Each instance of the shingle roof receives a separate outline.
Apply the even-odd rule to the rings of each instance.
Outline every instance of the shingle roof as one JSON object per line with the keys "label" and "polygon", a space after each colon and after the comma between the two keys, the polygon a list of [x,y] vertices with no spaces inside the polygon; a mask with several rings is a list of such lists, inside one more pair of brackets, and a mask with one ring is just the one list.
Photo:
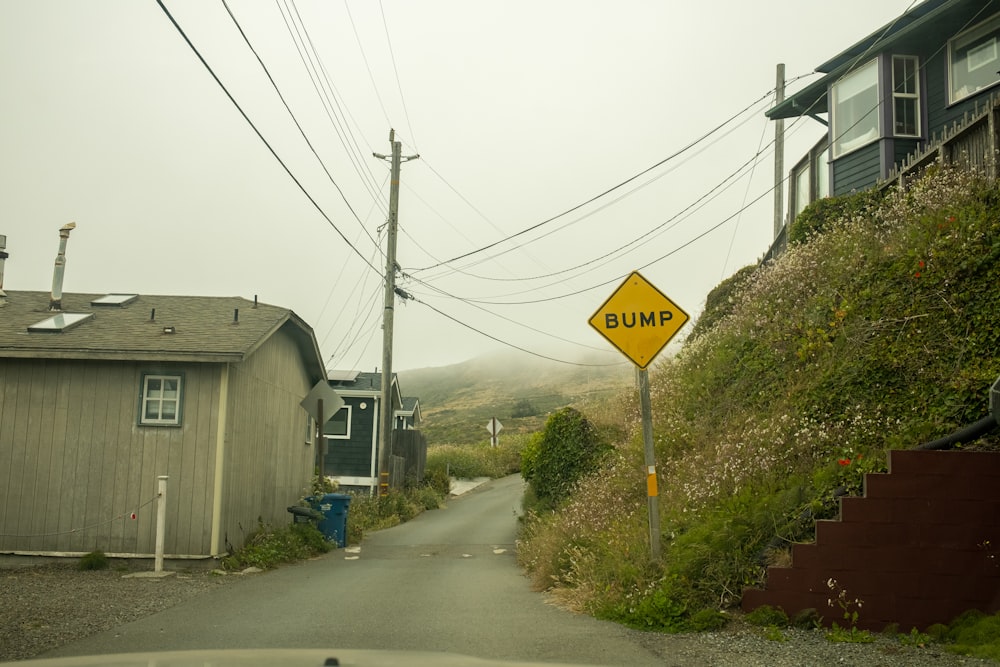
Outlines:
{"label": "shingle roof", "polygon": [[[877,54],[887,50],[900,49],[904,51],[918,44],[930,43],[941,45],[976,21],[984,19],[1000,5],[996,0],[926,0],[817,67],[815,71],[826,75],[799,91],[786,97],[784,101],[764,113],[771,119],[787,118],[828,112],[828,87],[846,73],[867,62]],[[985,11],[991,3],[994,8]]]}
{"label": "shingle roof", "polygon": [[[358,396],[362,395],[381,396],[382,372],[348,372],[340,370],[328,369],[327,371],[331,388],[346,396],[354,395]],[[392,392],[394,405],[401,405],[402,399],[399,386],[397,373],[393,373]]]}
{"label": "shingle roof", "polygon": [[[101,359],[214,362],[241,361],[280,328],[287,325],[301,350],[312,375],[325,380],[325,369],[311,328],[289,309],[251,301],[240,297],[218,297],[141,295],[125,305],[98,306],[90,302],[105,295],[65,293],[61,299],[63,313],[93,314],[91,318],[66,330],[53,332],[29,332],[28,328],[54,315],[48,309],[50,296],[47,292],[25,291],[9,291],[0,306],[0,357]],[[165,327],[173,327],[173,333],[167,333]]]}

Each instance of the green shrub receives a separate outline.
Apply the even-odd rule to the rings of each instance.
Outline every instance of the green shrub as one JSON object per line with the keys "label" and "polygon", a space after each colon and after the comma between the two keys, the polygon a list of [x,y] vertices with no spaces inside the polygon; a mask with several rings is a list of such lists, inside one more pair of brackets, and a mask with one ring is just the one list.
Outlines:
{"label": "green shrub", "polygon": [[725,614],[716,609],[702,609],[691,616],[687,626],[693,631],[698,632],[712,631],[721,629],[726,626],[729,621],[729,617]]}
{"label": "green shrub", "polygon": [[596,430],[583,414],[571,407],[557,411],[549,417],[542,435],[534,461],[531,476],[531,484],[538,498],[554,506],[567,497],[578,479],[598,466],[603,455],[610,450],[610,445],[601,439]]}
{"label": "green shrub", "polygon": [[244,545],[222,560],[223,568],[229,570],[240,570],[250,567],[265,569],[273,568],[279,564],[303,560],[331,550],[333,546],[312,523],[295,523],[277,528],[262,523],[256,531],[249,536]]}
{"label": "green shrub", "polygon": [[870,215],[870,211],[881,200],[881,195],[872,189],[857,193],[818,199],[797,214],[789,229],[788,240],[790,245],[804,242],[814,235],[829,229],[835,223],[861,215]]}
{"label": "green shrub", "polygon": [[451,480],[445,469],[439,468],[425,469],[424,483],[431,488],[442,497],[447,497],[451,489]]}
{"label": "green shrub", "polygon": [[768,626],[787,627],[789,624],[789,618],[782,608],[776,608],[769,605],[763,605],[748,613],[745,617],[745,620],[752,625],[764,627]]}
{"label": "green shrub", "polygon": [[978,610],[970,610],[959,616],[951,625],[946,638],[951,643],[946,648],[951,652],[969,656],[996,660],[1000,660],[1000,613],[988,615]]}
{"label": "green shrub", "polygon": [[88,553],[81,557],[78,563],[78,569],[87,571],[92,570],[104,570],[109,568],[110,563],[103,551],[98,550]]}

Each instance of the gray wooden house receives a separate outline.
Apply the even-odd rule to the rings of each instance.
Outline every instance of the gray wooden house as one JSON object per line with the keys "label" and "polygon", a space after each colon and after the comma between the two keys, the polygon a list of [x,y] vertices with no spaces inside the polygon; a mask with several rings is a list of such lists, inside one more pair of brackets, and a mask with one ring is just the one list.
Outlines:
{"label": "gray wooden house", "polygon": [[[324,430],[328,443],[328,448],[325,460],[325,474],[347,489],[364,489],[373,490],[378,487],[379,438],[382,374],[378,372],[369,372],[330,370],[328,374],[330,385],[344,401],[344,405],[327,423]],[[393,374],[390,394],[393,405],[394,428],[400,428],[398,413],[403,405],[397,375]]]}
{"label": "gray wooden house", "polygon": [[[789,175],[789,222],[809,203],[825,196],[838,196],[867,189],[896,176],[902,166],[985,111],[1000,83],[1000,0],[926,0],[816,68],[822,77],[765,112],[770,119],[811,118],[826,126],[824,136],[792,169]],[[984,133],[993,135],[967,149],[979,153],[972,163],[995,160],[996,132],[991,120]]]}
{"label": "gray wooden house", "polygon": [[165,550],[167,558],[208,558],[239,547],[260,522],[289,523],[286,507],[308,492],[316,454],[308,416],[298,404],[314,384],[327,378],[313,330],[290,310],[240,298],[129,295],[63,294],[60,312],[51,312],[49,293],[12,290],[0,296],[0,554],[76,555],[100,549],[111,555],[146,556],[154,553],[156,477],[168,475]]}

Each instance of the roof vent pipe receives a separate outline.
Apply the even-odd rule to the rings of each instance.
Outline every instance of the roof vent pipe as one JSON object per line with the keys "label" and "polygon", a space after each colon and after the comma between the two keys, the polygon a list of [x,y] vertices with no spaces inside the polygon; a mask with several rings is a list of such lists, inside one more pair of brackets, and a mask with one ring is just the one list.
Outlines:
{"label": "roof vent pipe", "polygon": [[0,235],[0,305],[6,305],[6,295],[3,289],[3,282],[4,264],[6,259],[9,255],[6,251],[6,236],[1,234]]}
{"label": "roof vent pipe", "polygon": [[61,311],[62,307],[61,303],[63,282],[66,259],[65,254],[66,246],[70,233],[76,226],[75,222],[71,222],[59,229],[60,241],[59,250],[55,262],[51,297],[49,307],[49,311]]}

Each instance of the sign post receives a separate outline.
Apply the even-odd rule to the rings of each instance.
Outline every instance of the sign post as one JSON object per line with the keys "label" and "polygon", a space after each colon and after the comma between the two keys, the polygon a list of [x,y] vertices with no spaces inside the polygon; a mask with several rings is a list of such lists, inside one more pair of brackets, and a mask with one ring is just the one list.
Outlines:
{"label": "sign post", "polygon": [[493,417],[486,425],[486,429],[491,433],[491,447],[498,447],[498,435],[503,426],[497,418]]}
{"label": "sign post", "polygon": [[589,324],[638,367],[638,380],[642,418],[647,493],[649,536],[652,560],[659,560],[661,553],[657,479],[652,422],[652,414],[647,367],[687,321],[690,316],[636,271],[620,285],[589,320]]}

